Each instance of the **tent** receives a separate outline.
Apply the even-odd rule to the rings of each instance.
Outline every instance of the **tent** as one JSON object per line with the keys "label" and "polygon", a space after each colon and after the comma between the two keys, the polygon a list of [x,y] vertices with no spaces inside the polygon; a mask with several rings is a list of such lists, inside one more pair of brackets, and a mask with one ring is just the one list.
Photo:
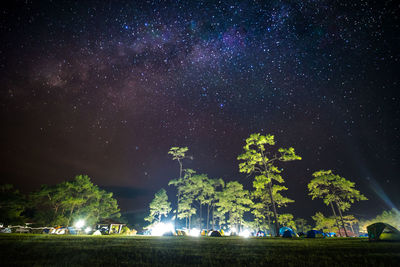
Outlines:
{"label": "tent", "polygon": [[400,241],[400,231],[388,224],[380,222],[367,226],[367,229],[370,242],[371,241],[385,240],[386,241]]}
{"label": "tent", "polygon": [[296,235],[293,231],[292,229],[292,231],[288,230],[287,230],[283,233],[282,237],[287,238],[296,237]]}
{"label": "tent", "polygon": [[181,236],[186,236],[187,235],[186,231],[177,229],[176,231],[176,235]]}
{"label": "tent", "polygon": [[286,230],[294,231],[290,228],[288,227],[282,227],[279,229],[279,233],[282,237],[284,233]]}
{"label": "tent", "polygon": [[307,231],[307,238],[320,238],[324,237],[324,236],[323,232],[315,230],[311,230]]}
{"label": "tent", "polygon": [[279,230],[279,234],[283,237],[295,237],[297,236],[295,232],[290,228],[288,227],[281,227]]}
{"label": "tent", "polygon": [[161,236],[174,236],[174,233],[172,231],[168,231],[162,234],[164,235]]}
{"label": "tent", "polygon": [[214,231],[210,231],[209,234],[210,237],[221,237],[222,236],[220,232],[215,230]]}

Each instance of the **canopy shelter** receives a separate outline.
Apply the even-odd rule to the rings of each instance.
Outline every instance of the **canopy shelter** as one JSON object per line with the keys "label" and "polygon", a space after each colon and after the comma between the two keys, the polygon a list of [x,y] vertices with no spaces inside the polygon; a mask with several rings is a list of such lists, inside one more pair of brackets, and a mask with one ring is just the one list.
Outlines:
{"label": "canopy shelter", "polygon": [[119,234],[121,231],[123,226],[127,225],[125,224],[112,219],[104,219],[97,224],[96,229],[100,231],[101,232],[108,234]]}
{"label": "canopy shelter", "polygon": [[371,225],[367,226],[368,236],[370,241],[377,241],[381,240],[390,241],[400,241],[400,231],[398,230],[394,227],[388,224],[382,222],[378,222]]}

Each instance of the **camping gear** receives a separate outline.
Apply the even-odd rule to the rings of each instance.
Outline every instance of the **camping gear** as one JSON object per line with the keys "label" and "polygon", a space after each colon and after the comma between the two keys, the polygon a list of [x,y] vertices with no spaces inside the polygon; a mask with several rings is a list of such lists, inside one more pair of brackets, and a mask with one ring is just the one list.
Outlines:
{"label": "camping gear", "polygon": [[315,230],[310,230],[308,231],[307,232],[307,238],[323,238],[324,236],[323,232]]}
{"label": "camping gear", "polygon": [[183,230],[176,230],[176,234],[179,236],[185,236],[188,234]]}
{"label": "camping gear", "polygon": [[166,232],[161,236],[174,236],[174,233],[172,231],[168,231]]}
{"label": "camping gear", "polygon": [[222,236],[220,232],[215,230],[211,231],[209,233],[210,238],[211,237],[221,237]]}
{"label": "camping gear", "polygon": [[11,233],[12,232],[10,228],[4,228],[0,230],[0,233]]}
{"label": "camping gear", "polygon": [[282,237],[286,238],[290,238],[295,236],[293,231],[287,230],[283,233]]}
{"label": "camping gear", "polygon": [[370,241],[378,241],[382,240],[387,241],[400,241],[400,231],[398,230],[394,227],[388,224],[382,222],[378,222],[371,225],[367,226],[368,236]]}
{"label": "camping gear", "polygon": [[103,234],[99,231],[101,230],[97,230],[91,235],[93,235],[98,236]]}
{"label": "camping gear", "polygon": [[266,233],[265,232],[260,230],[260,231],[257,232],[256,236],[259,237],[265,237],[266,235]]}
{"label": "camping gear", "polygon": [[300,237],[304,237],[307,235],[303,232],[299,232],[298,235]]}
{"label": "camping gear", "polygon": [[290,228],[288,227],[281,227],[279,230],[279,234],[283,237],[295,237],[297,236],[295,232]]}

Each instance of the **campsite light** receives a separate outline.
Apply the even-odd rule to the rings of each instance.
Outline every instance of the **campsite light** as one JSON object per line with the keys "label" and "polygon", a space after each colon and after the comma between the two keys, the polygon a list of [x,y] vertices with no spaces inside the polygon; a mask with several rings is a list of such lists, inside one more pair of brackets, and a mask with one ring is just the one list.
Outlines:
{"label": "campsite light", "polygon": [[196,228],[194,228],[189,231],[189,235],[192,236],[196,237],[200,236],[200,230]]}
{"label": "campsite light", "polygon": [[84,231],[86,231],[84,232],[88,234],[92,229],[90,228],[92,227],[87,227]]}
{"label": "campsite light", "polygon": [[85,224],[85,221],[82,219],[79,220],[74,224],[77,229],[81,229]]}
{"label": "campsite light", "polygon": [[174,228],[172,224],[170,223],[165,224],[163,223],[156,223],[151,229],[151,235],[154,236],[161,236],[165,233],[170,232],[174,232]]}
{"label": "campsite light", "polygon": [[248,238],[250,235],[251,234],[249,230],[245,229],[244,231],[240,232],[240,234],[239,235],[243,237]]}

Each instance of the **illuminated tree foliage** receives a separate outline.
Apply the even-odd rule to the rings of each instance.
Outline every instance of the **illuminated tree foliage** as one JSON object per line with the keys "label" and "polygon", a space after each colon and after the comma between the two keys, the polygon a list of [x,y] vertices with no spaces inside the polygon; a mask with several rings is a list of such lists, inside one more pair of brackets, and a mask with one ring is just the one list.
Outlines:
{"label": "illuminated tree foliage", "polygon": [[185,153],[188,151],[188,147],[171,147],[169,151],[168,152],[172,157],[172,159],[177,161],[179,165],[179,177],[170,181],[169,184],[175,186],[177,189],[177,198],[176,203],[177,207],[175,211],[174,210],[175,216],[175,218],[174,223],[176,229],[177,220],[182,216],[178,216],[178,211],[182,209],[179,208],[180,203],[181,193],[180,189],[183,182],[182,174],[183,172],[183,159],[188,158]]}
{"label": "illuminated tree foliage", "polygon": [[[348,210],[355,201],[366,200],[368,199],[354,188],[355,183],[348,180],[338,175],[333,174],[332,170],[324,171],[326,170],[321,170],[313,173],[313,178],[308,185],[309,193],[312,197],[312,199],[321,198],[326,205],[330,205],[332,209],[334,217],[337,218],[336,212],[334,206],[336,203],[336,207],[340,216],[340,219],[346,236],[348,236],[345,225],[342,212]],[[337,225],[340,234],[340,228],[338,224]]]}
{"label": "illuminated tree foliage", "polygon": [[253,203],[250,197],[249,191],[243,189],[243,185],[236,181],[232,181],[227,183],[225,188],[220,192],[218,194],[218,202],[216,203],[218,211],[229,216],[227,221],[230,228],[235,228],[240,232],[240,227],[243,223],[243,216],[245,212],[250,210],[250,207]]}
{"label": "illuminated tree foliage", "polygon": [[171,210],[171,204],[168,200],[168,197],[166,193],[166,190],[162,188],[155,195],[149,206],[150,208],[150,212],[149,216],[144,219],[152,224],[155,222],[161,222],[162,216],[167,217],[168,214]]}
{"label": "illuminated tree foliage", "polygon": [[[271,218],[273,215],[271,198],[269,194],[269,190],[265,190],[265,183],[264,183],[257,180],[253,182],[253,187],[256,189],[253,193],[253,200],[255,200],[255,204],[253,206],[254,210],[252,212],[255,218],[258,222],[262,222],[262,225],[267,225],[267,227],[263,227],[262,230],[266,230],[267,229],[272,230],[272,222]],[[275,203],[278,208],[287,206],[287,204],[295,202],[294,200],[284,197],[280,191],[288,190],[285,186],[275,184],[272,187],[272,192]],[[267,218],[267,221],[264,219]]]}
{"label": "illuminated tree foliage", "polygon": [[71,225],[76,219],[83,219],[89,224],[93,224],[104,218],[119,218],[120,214],[117,202],[113,197],[113,193],[101,189],[92,183],[90,179],[87,175],[77,175],[74,180],[65,182],[52,186],[43,185],[39,191],[32,193],[30,197],[32,207],[34,211],[34,221],[43,225]]}
{"label": "illuminated tree foliage", "polygon": [[286,227],[293,228],[291,229],[296,230],[296,225],[294,220],[294,216],[291,214],[285,213],[287,214],[281,214],[278,216],[278,220],[281,225]]}
{"label": "illuminated tree foliage", "polygon": [[283,171],[275,165],[279,162],[284,162],[297,160],[301,160],[300,156],[296,155],[294,148],[279,148],[275,154],[270,150],[265,147],[268,146],[274,146],[275,144],[274,136],[269,134],[267,135],[262,135],[258,133],[249,135],[250,137],[246,139],[246,144],[243,148],[245,153],[239,155],[237,159],[243,161],[239,165],[239,171],[248,174],[254,174],[258,188],[264,186],[270,197],[272,205],[272,211],[274,215],[275,227],[276,236],[279,236],[279,224],[277,219],[278,217],[276,207],[277,206],[272,191],[272,187],[274,183],[282,184],[284,180],[280,174]]}
{"label": "illuminated tree foliage", "polygon": [[299,232],[301,232],[305,233],[310,230],[312,229],[310,225],[307,224],[307,220],[302,218],[299,218],[295,219],[296,230]]}
{"label": "illuminated tree foliage", "polygon": [[336,217],[325,217],[321,212],[317,212],[312,218],[315,222],[315,228],[326,232],[335,232]]}

